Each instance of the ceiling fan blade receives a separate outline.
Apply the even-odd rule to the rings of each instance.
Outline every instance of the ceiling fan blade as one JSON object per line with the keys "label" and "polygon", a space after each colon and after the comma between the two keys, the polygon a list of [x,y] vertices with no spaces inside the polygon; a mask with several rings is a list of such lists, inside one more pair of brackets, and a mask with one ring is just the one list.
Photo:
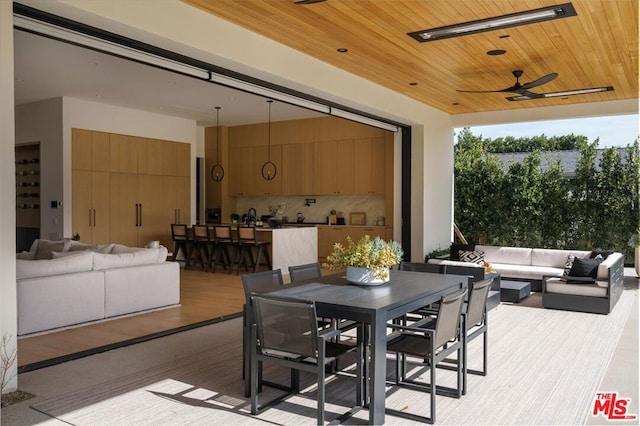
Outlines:
{"label": "ceiling fan blade", "polygon": [[528,83],[523,84],[519,89],[523,89],[525,90],[537,87],[538,86],[545,84],[555,79],[558,75],[557,73],[550,73],[538,79]]}
{"label": "ceiling fan blade", "polygon": [[492,90],[486,91],[468,90],[456,90],[457,92],[470,93],[493,93],[502,92],[505,90]]}

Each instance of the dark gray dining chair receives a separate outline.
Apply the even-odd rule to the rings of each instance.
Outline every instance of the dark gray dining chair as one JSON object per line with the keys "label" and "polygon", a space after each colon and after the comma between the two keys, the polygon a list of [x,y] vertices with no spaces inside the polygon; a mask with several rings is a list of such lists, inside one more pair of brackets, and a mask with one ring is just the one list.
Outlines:
{"label": "dark gray dining chair", "polygon": [[313,263],[305,264],[301,265],[289,266],[288,268],[290,280],[292,283],[315,278],[322,276],[321,265],[317,262]]}
{"label": "dark gray dining chair", "polygon": [[[490,278],[485,280],[473,282],[469,291],[469,298],[463,309],[463,394],[467,394],[467,374],[472,374],[486,376],[488,364],[488,327],[487,300],[489,292],[493,279]],[[483,336],[483,358],[481,370],[473,369],[469,369],[467,357],[468,351],[468,342],[480,336]]]}
{"label": "dark gray dining chair", "polygon": [[[386,409],[393,414],[415,420],[433,424],[436,419],[436,394],[451,396],[458,398],[462,395],[463,377],[462,365],[463,353],[463,335],[461,326],[462,306],[468,289],[464,288],[442,297],[439,304],[437,315],[434,322],[429,317],[410,325],[392,324],[387,325],[394,331],[388,336],[387,345],[387,350],[396,354],[396,385],[424,390],[430,392],[430,416],[423,416],[407,412],[403,410]],[[436,385],[436,367],[455,352],[456,357],[457,384],[455,389]],[[428,383],[407,377],[407,356],[428,367],[430,372],[430,379]]]}
{"label": "dark gray dining chair", "polygon": [[[252,303],[254,311],[255,323],[251,328],[251,368],[250,373],[251,401],[251,411],[254,415],[279,402],[293,393],[299,393],[299,371],[305,371],[317,374],[317,425],[324,425],[325,385],[326,367],[340,356],[350,352],[357,352],[357,361],[356,406],[362,399],[362,380],[361,371],[362,344],[352,345],[331,341],[340,334],[340,329],[318,329],[315,302],[254,295]],[[296,373],[288,392],[260,406],[258,402],[260,363],[272,363],[289,368]]]}
{"label": "dark gray dining chair", "polygon": [[[250,366],[250,359],[247,355],[249,347],[250,330],[251,326],[255,323],[254,312],[252,305],[252,296],[257,293],[261,293],[276,290],[284,285],[282,274],[280,269],[241,275],[245,298],[245,303],[243,307],[243,377],[245,380],[245,396],[250,396],[250,390],[248,377]],[[270,386],[273,384],[267,381],[265,384]]]}

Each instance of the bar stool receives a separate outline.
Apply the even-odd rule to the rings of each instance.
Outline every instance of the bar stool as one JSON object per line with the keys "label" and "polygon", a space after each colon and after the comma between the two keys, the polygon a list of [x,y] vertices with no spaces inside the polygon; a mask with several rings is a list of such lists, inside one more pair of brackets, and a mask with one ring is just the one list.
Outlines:
{"label": "bar stool", "polygon": [[196,225],[192,225],[193,231],[193,241],[195,253],[195,257],[194,260],[202,265],[203,269],[208,271],[211,265],[211,260],[213,252],[213,246],[214,242],[210,238],[208,225]]}
{"label": "bar stool", "polygon": [[[229,274],[232,271],[234,262],[236,258],[238,250],[238,241],[233,238],[231,226],[225,225],[214,225],[213,232],[214,250],[212,256],[212,263],[213,261],[212,271],[216,272],[218,264],[222,262],[223,268],[228,270]],[[230,249],[232,250],[232,254],[230,256]]]}
{"label": "bar stool", "polygon": [[[264,256],[268,269],[272,269],[271,261],[268,250],[269,241],[259,241],[257,238],[256,228],[252,226],[253,227],[238,227],[238,241],[239,245],[238,256],[240,260],[237,270],[238,274],[241,267],[244,267],[247,272],[250,265],[253,269],[253,272],[257,272],[258,266],[260,265],[262,254]],[[256,253],[255,258],[253,252],[255,248]]]}
{"label": "bar stool", "polygon": [[185,259],[185,268],[188,268],[190,265],[190,251],[188,247],[188,235],[187,226],[184,224],[171,224],[172,240],[174,245],[173,256],[173,261],[178,261],[177,257],[180,251],[182,251]]}

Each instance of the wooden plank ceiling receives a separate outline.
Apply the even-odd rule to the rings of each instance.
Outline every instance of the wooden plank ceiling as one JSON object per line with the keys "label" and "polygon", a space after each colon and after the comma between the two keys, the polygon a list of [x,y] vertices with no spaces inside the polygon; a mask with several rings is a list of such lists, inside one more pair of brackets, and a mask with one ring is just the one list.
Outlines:
{"label": "wooden plank ceiling", "polygon": [[[294,0],[183,0],[184,2],[326,62],[451,114],[490,111],[638,98],[638,0],[329,0],[313,4],[295,4]],[[574,5],[578,16],[423,43],[418,43],[406,33],[561,4],[569,1]],[[559,73],[556,79],[531,91],[543,93],[613,85],[614,91],[573,96],[511,102],[505,99],[509,93],[460,93],[455,90],[499,90],[514,85],[513,70],[524,70],[520,83],[530,82],[552,72]],[[495,49],[506,50],[504,55],[492,56],[486,53]],[[339,48],[349,49],[347,53],[338,53]]]}

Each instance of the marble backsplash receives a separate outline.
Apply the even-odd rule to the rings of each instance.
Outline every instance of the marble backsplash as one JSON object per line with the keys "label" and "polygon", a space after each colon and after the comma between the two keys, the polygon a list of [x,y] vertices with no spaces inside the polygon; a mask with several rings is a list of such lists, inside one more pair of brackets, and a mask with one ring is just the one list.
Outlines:
{"label": "marble backsplash", "polygon": [[[325,222],[332,209],[343,213],[347,225],[349,225],[349,214],[355,212],[366,212],[366,225],[375,225],[378,219],[385,216],[384,195],[333,195],[331,196],[265,196],[243,197],[237,198],[237,213],[241,216],[251,208],[255,209],[258,217],[269,214],[269,205],[275,205],[281,202],[286,203],[282,216],[287,216],[290,222],[295,222],[298,212],[302,213],[305,218],[305,222]],[[316,202],[306,206],[306,200],[315,200]]]}

